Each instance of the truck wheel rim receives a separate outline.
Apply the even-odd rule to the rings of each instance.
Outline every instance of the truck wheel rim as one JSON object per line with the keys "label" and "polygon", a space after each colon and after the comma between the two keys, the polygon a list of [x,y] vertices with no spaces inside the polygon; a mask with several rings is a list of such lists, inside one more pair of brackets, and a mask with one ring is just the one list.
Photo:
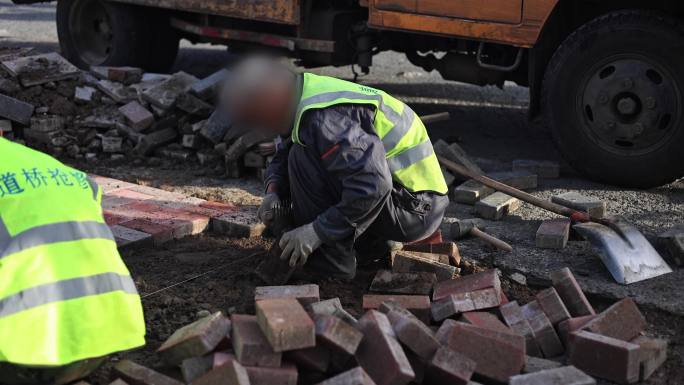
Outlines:
{"label": "truck wheel rim", "polygon": [[681,124],[682,96],[674,77],[668,70],[658,63],[641,55],[630,54],[611,56],[601,61],[589,70],[580,86],[576,103],[577,113],[582,119],[580,125],[589,138],[605,150],[620,155],[637,156],[655,151],[669,141]]}
{"label": "truck wheel rim", "polygon": [[97,0],[78,0],[74,4],[70,11],[69,20],[71,36],[81,59],[88,64],[93,65],[99,65],[105,62],[111,53],[113,33],[111,21],[106,9],[101,1]]}

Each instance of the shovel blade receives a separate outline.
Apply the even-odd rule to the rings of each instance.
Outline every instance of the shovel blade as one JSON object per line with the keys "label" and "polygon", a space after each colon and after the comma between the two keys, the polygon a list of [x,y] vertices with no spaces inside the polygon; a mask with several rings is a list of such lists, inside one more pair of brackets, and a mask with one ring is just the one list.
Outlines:
{"label": "shovel blade", "polygon": [[638,229],[623,219],[618,217],[609,218],[614,223],[615,228],[592,222],[573,225],[573,228],[596,248],[602,261],[616,281],[621,284],[629,284],[652,278],[672,272],[672,270]]}

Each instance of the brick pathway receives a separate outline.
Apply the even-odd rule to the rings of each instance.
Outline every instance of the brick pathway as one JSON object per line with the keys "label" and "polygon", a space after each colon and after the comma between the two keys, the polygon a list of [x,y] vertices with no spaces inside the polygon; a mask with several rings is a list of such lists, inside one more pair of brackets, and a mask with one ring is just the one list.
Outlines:
{"label": "brick pathway", "polygon": [[224,203],[209,201],[159,189],[135,184],[110,178],[92,175],[92,179],[103,189],[103,198],[102,202],[105,221],[110,227],[120,249],[143,246],[159,245],[171,240],[201,233],[208,230],[233,237],[249,237],[262,235],[263,227],[257,220],[255,209],[246,208]]}

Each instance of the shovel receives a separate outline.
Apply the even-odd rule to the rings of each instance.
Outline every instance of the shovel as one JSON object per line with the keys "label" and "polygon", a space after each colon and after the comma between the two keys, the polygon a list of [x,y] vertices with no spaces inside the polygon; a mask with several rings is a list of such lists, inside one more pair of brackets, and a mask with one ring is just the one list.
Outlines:
{"label": "shovel", "polygon": [[598,249],[599,256],[615,280],[621,284],[628,284],[653,278],[673,271],[637,228],[620,217],[602,218],[591,217],[588,213],[572,209],[537,197],[482,175],[473,172],[458,164],[438,155],[439,162],[450,171],[475,180],[493,189],[504,193],[541,208],[571,219],[574,224],[573,228]]}

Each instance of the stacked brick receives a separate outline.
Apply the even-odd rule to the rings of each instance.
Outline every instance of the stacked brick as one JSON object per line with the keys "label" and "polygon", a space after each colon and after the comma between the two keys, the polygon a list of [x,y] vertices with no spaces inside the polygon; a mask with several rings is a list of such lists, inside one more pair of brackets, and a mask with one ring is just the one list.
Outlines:
{"label": "stacked brick", "polygon": [[552,273],[553,286],[538,292],[534,300],[523,305],[505,299],[497,270],[490,270],[444,281],[436,281],[433,273],[423,277],[434,285],[431,293],[425,294],[422,285],[415,285],[416,277],[410,278],[413,284],[421,293],[368,294],[363,297],[364,312],[358,320],[344,309],[337,298],[320,300],[318,285],[257,287],[255,291],[256,315],[234,314],[229,318],[217,312],[176,331],[158,350],[161,360],[169,367],[178,367],[182,376],[168,376],[129,361],[119,362],[114,369],[118,384],[182,384],[288,385],[303,384],[336,385],[476,384],[555,385],[596,385],[595,377],[622,384],[648,379],[665,360],[668,342],[643,336],[645,320],[631,299],[624,299],[598,314],[594,311],[568,269]]}
{"label": "stacked brick", "polygon": [[87,72],[81,71],[56,53],[29,56],[31,50],[25,50],[6,57],[0,63],[0,136],[23,143],[56,156],[94,162],[100,160],[124,160],[134,156],[153,156],[181,162],[195,161],[214,170],[216,174],[237,177],[249,174],[262,175],[270,156],[275,152],[275,146],[270,138],[248,133],[237,127],[232,127],[230,117],[215,109],[218,88],[225,79],[227,71],[223,69],[203,79],[181,72],[170,75],[145,73],[140,68],[126,67],[93,67]]}
{"label": "stacked brick", "polygon": [[149,246],[157,246],[171,240],[210,231],[234,237],[250,237],[262,235],[264,227],[258,220],[255,212],[235,205],[210,201],[150,187],[138,185],[114,179],[94,175],[90,177],[100,187],[103,193],[102,204],[105,221],[110,227],[119,248],[131,248]]}

